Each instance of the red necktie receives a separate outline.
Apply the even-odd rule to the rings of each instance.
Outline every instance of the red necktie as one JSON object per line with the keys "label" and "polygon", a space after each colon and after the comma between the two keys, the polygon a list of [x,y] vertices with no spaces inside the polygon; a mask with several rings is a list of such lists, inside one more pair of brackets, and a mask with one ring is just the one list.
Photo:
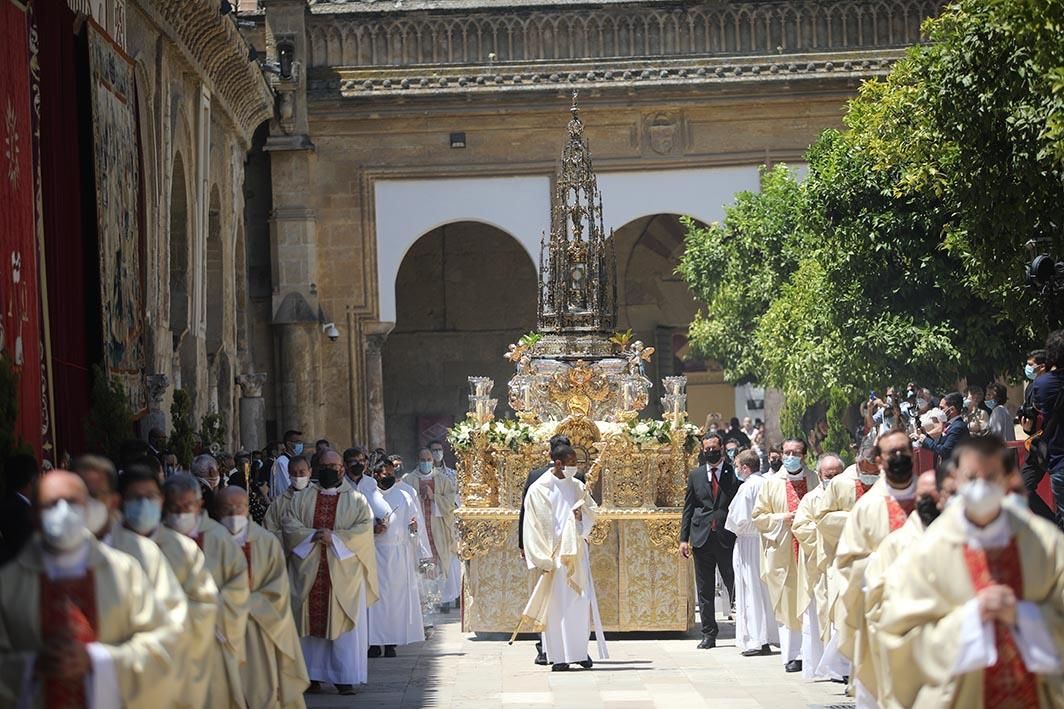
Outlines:
{"label": "red necktie", "polygon": [[719,491],[719,486],[716,473],[716,468],[712,468],[710,472],[710,477],[712,485],[712,493],[715,500],[718,497]]}

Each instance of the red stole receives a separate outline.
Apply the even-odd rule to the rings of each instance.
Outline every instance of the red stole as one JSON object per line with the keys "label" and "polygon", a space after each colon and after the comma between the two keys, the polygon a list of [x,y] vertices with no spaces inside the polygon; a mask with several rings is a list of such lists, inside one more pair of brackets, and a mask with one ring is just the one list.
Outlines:
{"label": "red stole", "polygon": [[[983,671],[984,707],[997,709],[1037,709],[1039,705],[1037,686],[1034,676],[1026,668],[1011,632],[999,622],[994,621],[994,635],[998,656],[997,663]],[[992,584],[1003,584],[1011,587],[1018,599],[1023,599],[1023,580],[1018,547],[1014,537],[1005,548],[985,550],[964,547],[965,560],[976,592]]]}
{"label": "red stole", "polygon": [[887,506],[888,514],[889,527],[891,531],[895,531],[904,525],[908,517],[912,512],[915,506],[915,497],[905,500],[898,500],[891,495],[887,494],[885,500]]}
{"label": "red stole", "polygon": [[872,486],[870,485],[866,485],[858,478],[855,482],[855,501],[860,500],[862,496],[870,490]]}
{"label": "red stole", "polygon": [[[79,643],[86,644],[96,641],[98,624],[93,570],[88,569],[83,577],[71,579],[51,580],[43,572],[40,577],[40,605],[42,638],[47,642],[50,637],[58,635],[71,636]],[[44,708],[49,709],[81,709],[86,706],[83,680],[59,680],[49,679],[44,685]]]}
{"label": "red stole", "polygon": [[[803,477],[798,481],[785,480],[786,486],[788,512],[795,513],[800,501],[808,492],[807,480]],[[792,534],[793,553],[796,560],[799,558],[799,542]]]}
{"label": "red stole", "polygon": [[431,523],[432,515],[432,508],[434,496],[434,478],[419,478],[419,495],[423,509],[423,514],[426,521],[426,531],[430,544],[431,551],[434,558],[438,558],[438,555],[433,536]]}
{"label": "red stole", "polygon": [[[324,545],[319,545],[321,556],[317,573],[309,594],[308,610],[310,635],[314,637],[327,638],[330,603],[332,591],[328,560],[328,548]],[[340,495],[326,495],[318,494],[315,507],[313,522],[314,529],[334,529],[337,507]]]}
{"label": "red stole", "polygon": [[247,562],[249,586],[250,588],[253,583],[252,577],[251,554],[251,545],[250,541],[246,541],[242,547],[242,550]]}

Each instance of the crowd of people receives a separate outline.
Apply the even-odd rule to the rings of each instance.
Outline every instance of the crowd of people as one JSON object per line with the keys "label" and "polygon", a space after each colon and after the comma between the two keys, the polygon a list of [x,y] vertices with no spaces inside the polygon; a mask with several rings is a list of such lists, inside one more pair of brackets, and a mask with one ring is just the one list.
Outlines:
{"label": "crowd of people", "polygon": [[[1006,407],[1006,387],[988,385],[989,400],[977,386],[935,398],[929,390],[909,384],[903,397],[890,387],[882,398],[873,393],[862,408],[864,424],[855,437],[856,461],[848,467],[839,454],[822,450],[812,455],[806,440],[791,437],[779,447],[744,446],[730,430],[705,433],[698,467],[689,473],[681,526],[680,553],[694,559],[703,649],[715,648],[718,629],[715,610],[718,582],[733,603],[736,644],[743,656],[771,655],[778,646],[785,671],[845,683],[860,707],[1047,707],[1060,705],[1064,690],[1064,538],[1060,529],[1064,466],[1064,438],[1058,428],[1064,409],[1064,330],[1050,334],[1045,349],[1031,351],[1024,371],[1028,384],[1024,402],[1014,415]],[[1046,505],[1035,490],[1047,472],[1052,478],[1056,510]],[[915,465],[919,447],[934,454],[925,471]],[[1013,425],[1031,441],[1018,456]]]}
{"label": "crowd of people", "polygon": [[419,452],[415,470],[405,472],[400,457],[355,446],[339,453],[324,440],[306,457],[300,431],[288,431],[274,456],[198,454],[187,472],[173,465],[161,439],[151,436],[146,451],[133,444],[123,449],[140,454],[117,465],[104,456],[84,455],[70,462],[67,469],[40,471],[32,456],[14,456],[5,465],[6,490],[0,528],[0,706],[164,707],[259,709],[305,706],[304,694],[332,685],[339,694],[353,694],[368,681],[368,657],[397,657],[397,647],[424,640],[434,615],[457,608],[461,581],[454,516],[457,500],[456,475],[444,462],[442,443],[434,442]]}

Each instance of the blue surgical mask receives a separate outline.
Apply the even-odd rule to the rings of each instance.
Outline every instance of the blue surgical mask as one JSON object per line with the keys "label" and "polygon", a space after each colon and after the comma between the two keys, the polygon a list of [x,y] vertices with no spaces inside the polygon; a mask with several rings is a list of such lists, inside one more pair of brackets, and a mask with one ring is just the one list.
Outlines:
{"label": "blue surgical mask", "polygon": [[1026,378],[1033,381],[1036,377],[1036,371],[1035,366],[1031,364],[1027,364],[1024,370]]}
{"label": "blue surgical mask", "polygon": [[432,472],[433,468],[433,463],[430,461],[420,461],[418,465],[418,469],[421,474],[426,475]]}
{"label": "blue surgical mask", "polygon": [[300,442],[293,443],[292,450],[294,455],[299,456],[303,454],[304,448],[304,443]]}
{"label": "blue surgical mask", "polygon": [[790,473],[794,473],[801,469],[802,463],[801,457],[794,455],[787,455],[785,454],[783,458],[783,467]]}
{"label": "blue surgical mask", "polygon": [[997,403],[995,399],[986,399],[984,402],[986,406],[987,407],[991,409],[995,408],[997,405]]}
{"label": "blue surgical mask", "polygon": [[140,534],[147,534],[155,530],[160,525],[162,510],[159,502],[146,498],[127,500],[123,506],[123,514],[127,525],[134,531]]}

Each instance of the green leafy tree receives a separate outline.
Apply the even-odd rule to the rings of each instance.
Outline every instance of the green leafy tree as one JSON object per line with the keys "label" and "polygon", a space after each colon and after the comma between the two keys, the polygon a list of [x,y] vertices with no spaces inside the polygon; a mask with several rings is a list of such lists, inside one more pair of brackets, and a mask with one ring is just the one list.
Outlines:
{"label": "green leafy tree", "polygon": [[90,404],[89,415],[85,423],[86,440],[90,449],[116,461],[120,460],[122,443],[133,435],[133,414],[124,388],[118,380],[110,378],[100,366],[93,366],[93,380],[90,393]]}
{"label": "green leafy tree", "polygon": [[194,452],[195,438],[195,432],[192,425],[192,403],[189,395],[184,389],[175,389],[171,409],[172,431],[168,441],[171,450],[175,455],[180,466],[186,470],[190,468]]}

